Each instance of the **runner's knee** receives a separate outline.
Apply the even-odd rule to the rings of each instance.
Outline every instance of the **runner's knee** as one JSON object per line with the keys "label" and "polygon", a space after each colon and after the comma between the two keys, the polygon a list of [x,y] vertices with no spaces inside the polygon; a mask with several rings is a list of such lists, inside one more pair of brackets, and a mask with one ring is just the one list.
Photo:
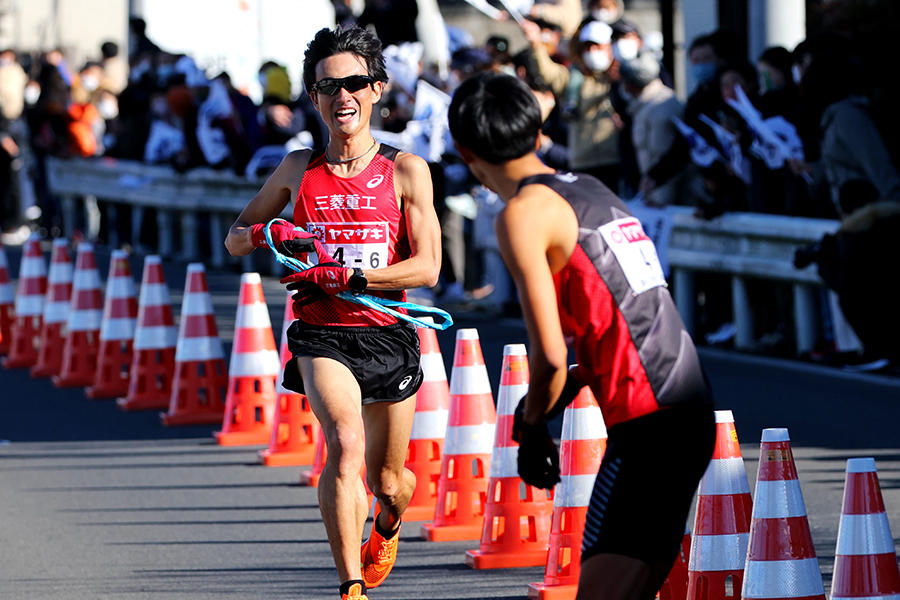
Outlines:
{"label": "runner's knee", "polygon": [[376,473],[367,472],[367,484],[375,496],[392,504],[395,498],[402,493],[404,481],[401,474],[387,469],[384,469]]}
{"label": "runner's knee", "polygon": [[324,432],[326,437],[327,453],[327,462],[335,466],[338,470],[339,475],[344,476],[358,474],[364,462],[364,441],[361,429],[350,426],[335,425]]}

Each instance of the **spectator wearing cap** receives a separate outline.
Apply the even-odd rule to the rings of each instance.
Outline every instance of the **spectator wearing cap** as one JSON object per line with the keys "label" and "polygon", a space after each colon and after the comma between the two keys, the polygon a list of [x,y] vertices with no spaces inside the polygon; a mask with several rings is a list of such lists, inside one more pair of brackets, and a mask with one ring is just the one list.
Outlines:
{"label": "spectator wearing cap", "polygon": [[[672,119],[683,115],[683,106],[673,90],[665,85],[659,77],[660,69],[659,63],[650,52],[641,52],[629,60],[621,60],[620,73],[625,95],[630,98],[627,110],[632,120],[631,134],[639,171],[643,176],[670,149],[678,134]],[[681,177],[675,177],[645,195],[645,201],[653,205],[662,206],[675,203],[680,193]]]}
{"label": "spectator wearing cap", "polygon": [[552,88],[557,97],[562,99],[565,111],[570,121],[567,143],[571,170],[592,174],[618,194],[621,172],[618,137],[618,118],[611,100],[612,82],[608,72],[613,64],[612,31],[611,26],[599,21],[591,21],[582,26],[571,43],[573,66],[568,68],[553,61],[541,42],[539,29],[533,22],[523,21],[522,30],[531,45],[540,75]]}

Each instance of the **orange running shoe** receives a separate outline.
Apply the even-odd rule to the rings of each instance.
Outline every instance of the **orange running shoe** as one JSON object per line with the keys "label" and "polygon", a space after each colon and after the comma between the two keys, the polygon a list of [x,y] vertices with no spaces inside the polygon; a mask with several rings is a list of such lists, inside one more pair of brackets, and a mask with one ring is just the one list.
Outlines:
{"label": "orange running shoe", "polygon": [[392,569],[396,560],[399,537],[399,525],[393,536],[389,539],[384,538],[373,525],[370,537],[363,545],[361,549],[361,556],[362,578],[368,588],[375,588],[384,582]]}
{"label": "orange running shoe", "polygon": [[362,586],[357,583],[352,585],[349,590],[347,594],[342,594],[342,600],[368,600],[368,596],[362,593]]}

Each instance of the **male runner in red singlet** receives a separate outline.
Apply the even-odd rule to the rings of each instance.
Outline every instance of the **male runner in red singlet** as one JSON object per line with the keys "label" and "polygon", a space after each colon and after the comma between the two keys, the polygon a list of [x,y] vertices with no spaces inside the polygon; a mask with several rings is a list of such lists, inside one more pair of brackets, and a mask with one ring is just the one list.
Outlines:
{"label": "male runner in red singlet", "polygon": [[[694,491],[711,457],[715,434],[711,396],[693,344],[670,297],[653,244],[626,206],[601,182],[584,174],[558,173],[541,162],[534,152],[541,121],[539,106],[528,88],[513,76],[486,74],[468,79],[456,90],[449,111],[450,129],[462,158],[482,184],[499,194],[506,204],[495,223],[501,252],[518,288],[530,343],[531,385],[517,412],[514,433],[519,442],[519,473],[526,482],[549,489],[559,480],[558,452],[547,430],[546,419],[562,410],[582,385],[588,385],[598,401],[608,428],[608,445],[595,482],[585,527],[578,600],[652,599],[671,568],[679,548]],[[568,372],[566,338],[572,338],[578,368]]]}
{"label": "male runner in red singlet", "polygon": [[[320,508],[340,580],[343,600],[367,599],[367,589],[381,585],[395,562],[402,514],[414,492],[415,475],[404,467],[416,403],[414,395],[422,380],[417,334],[413,325],[334,296],[343,290],[403,300],[407,288],[435,285],[440,268],[440,229],[433,205],[431,176],[425,160],[378,143],[369,131],[372,106],[379,101],[387,78],[379,40],[363,29],[354,28],[319,31],[305,52],[303,81],[331,136],[324,152],[297,151],[286,157],[231,227],[225,244],[232,255],[244,255],[265,244],[263,224],[280,213],[289,201],[294,201],[294,223],[310,233],[304,235],[284,225],[270,228],[276,246],[290,251],[307,250],[318,265],[284,279],[296,291],[294,305],[298,318],[288,330],[289,347],[295,359],[286,366],[284,386],[306,394],[326,438],[328,458],[318,486]],[[368,505],[359,472],[365,463],[368,486],[378,500],[381,510],[368,542],[360,549]]]}

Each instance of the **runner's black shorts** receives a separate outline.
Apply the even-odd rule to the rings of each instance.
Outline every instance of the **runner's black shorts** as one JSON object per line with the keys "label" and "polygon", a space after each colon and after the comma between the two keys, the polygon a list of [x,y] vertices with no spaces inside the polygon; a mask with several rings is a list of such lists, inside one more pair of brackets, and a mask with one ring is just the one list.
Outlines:
{"label": "runner's black shorts", "polygon": [[[413,324],[399,323],[377,327],[325,326],[312,325],[296,320],[287,329],[288,347],[294,358],[302,356],[331,358],[345,365],[354,375],[360,386],[363,405],[378,402],[395,402],[403,400],[415,394],[423,380],[420,358],[419,337]],[[283,386],[298,393],[305,393],[303,382],[294,360],[290,360],[285,367]]]}
{"label": "runner's black shorts", "polygon": [[715,422],[712,405],[705,403],[675,406],[609,427],[607,446],[594,486],[587,515],[582,548],[582,561],[596,554],[617,554],[639,559],[651,566],[672,564],[679,553],[693,496],[711,458],[715,442]]}

